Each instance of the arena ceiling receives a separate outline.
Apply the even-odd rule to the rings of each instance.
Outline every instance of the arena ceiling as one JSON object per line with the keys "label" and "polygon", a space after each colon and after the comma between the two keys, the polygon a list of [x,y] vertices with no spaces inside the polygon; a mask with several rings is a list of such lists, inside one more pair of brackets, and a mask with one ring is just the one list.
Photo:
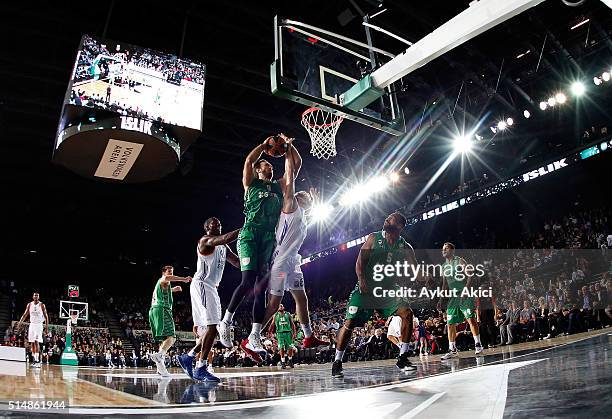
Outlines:
{"label": "arena ceiling", "polygon": [[[344,184],[370,175],[388,148],[397,146],[399,140],[347,121],[338,133],[339,156],[331,162],[321,162],[308,156],[309,143],[298,119],[304,107],[270,95],[269,65],[273,59],[273,15],[293,18],[361,40],[365,39],[360,14],[382,10],[377,0],[307,2],[117,2],[5,3],[0,21],[0,31],[4,46],[0,61],[0,128],[4,169],[0,175],[10,216],[2,220],[9,239],[3,246],[5,255],[21,258],[25,254],[84,261],[98,253],[126,261],[162,260],[169,251],[173,255],[191,247],[205,217],[218,213],[229,228],[241,225],[242,190],[240,180],[243,160],[248,151],[269,134],[281,131],[296,137],[305,162],[299,185],[319,187],[327,197]],[[406,77],[400,99],[409,125],[428,130],[421,144],[406,147],[400,168],[407,165],[412,173],[384,204],[395,208],[413,198],[439,166],[453,132],[483,120],[483,136],[497,119],[508,116],[519,117],[526,108],[537,114],[539,101],[577,78],[592,84],[592,76],[610,66],[612,53],[612,11],[599,1],[589,0],[582,7],[568,7],[559,0],[551,0],[489,31]],[[160,181],[138,185],[114,185],[82,179],[51,163],[54,136],[63,98],[81,34],[102,35],[105,30],[108,38],[178,54],[184,34],[183,56],[207,63],[203,135],[186,154],[177,172]],[[610,101],[603,89],[590,94],[588,110],[577,106],[563,112],[541,113],[491,141],[485,140],[479,152],[489,169],[475,161],[471,170],[478,176],[486,170],[502,177],[517,171],[531,160],[575,146],[576,137],[585,127],[609,117]],[[385,12],[374,23],[414,42],[464,9],[469,1],[432,0],[425,2],[397,1],[384,1]],[[376,46],[398,53],[406,46],[377,32],[373,37]],[[458,182],[460,165],[451,165],[439,186],[452,188]],[[570,27],[587,18],[590,22],[572,31]],[[425,107],[430,118],[420,121]]]}

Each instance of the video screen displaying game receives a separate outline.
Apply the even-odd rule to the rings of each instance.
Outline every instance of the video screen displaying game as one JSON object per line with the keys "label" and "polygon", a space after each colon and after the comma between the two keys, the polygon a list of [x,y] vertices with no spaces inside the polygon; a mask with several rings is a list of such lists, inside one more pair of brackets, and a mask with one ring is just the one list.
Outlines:
{"label": "video screen displaying game", "polygon": [[67,100],[70,104],[112,111],[122,115],[200,130],[202,130],[202,115],[205,81],[205,65],[200,63],[146,48],[95,38],[84,34],[77,56],[72,77],[70,94]]}

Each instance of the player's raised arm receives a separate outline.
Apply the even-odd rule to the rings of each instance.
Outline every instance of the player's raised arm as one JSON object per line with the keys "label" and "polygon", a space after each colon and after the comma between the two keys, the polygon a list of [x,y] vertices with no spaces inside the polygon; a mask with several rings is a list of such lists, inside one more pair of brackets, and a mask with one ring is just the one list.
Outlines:
{"label": "player's raised arm", "polygon": [[203,236],[200,240],[198,246],[200,253],[205,255],[210,253],[210,249],[206,249],[212,247],[221,245],[225,245],[237,239],[240,231],[240,229],[237,229],[228,233],[216,236]]}
{"label": "player's raised arm", "polygon": [[288,140],[289,146],[285,156],[285,172],[281,180],[280,184],[283,194],[283,204],[282,211],[289,213],[294,212],[297,208],[297,202],[295,198],[295,176],[296,178],[295,170],[296,168],[294,155],[297,151],[290,141],[292,139]]}
{"label": "player's raised arm", "polygon": [[255,178],[254,166],[257,161],[261,156],[264,151],[265,147],[265,142],[255,147],[248,155],[245,160],[243,171],[243,178],[242,180],[245,191],[250,185]]}
{"label": "player's raised arm", "polygon": [[366,274],[365,269],[368,263],[369,257],[370,252],[373,247],[375,239],[375,234],[370,234],[365,242],[361,248],[357,259],[356,266],[356,275],[357,275],[360,292],[363,294],[367,291],[366,280]]}
{"label": "player's raised arm", "polygon": [[294,179],[297,178],[302,166],[302,159],[300,154],[296,147],[293,144],[294,139],[288,137],[281,133],[280,132],[279,137],[283,138],[289,145],[289,149],[287,153],[288,155],[291,150],[291,154],[293,166],[293,171]]}
{"label": "player's raised arm", "polygon": [[240,268],[240,262],[238,257],[228,245],[224,245],[226,246],[226,261],[236,268]]}

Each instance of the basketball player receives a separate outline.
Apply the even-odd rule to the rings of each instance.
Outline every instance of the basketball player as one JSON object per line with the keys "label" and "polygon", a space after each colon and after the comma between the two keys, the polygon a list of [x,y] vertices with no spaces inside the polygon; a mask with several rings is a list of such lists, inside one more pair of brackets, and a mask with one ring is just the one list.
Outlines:
{"label": "basketball player", "polygon": [[[238,238],[238,249],[242,278],[240,285],[236,288],[219,327],[220,340],[224,346],[231,347],[230,326],[235,312],[249,291],[253,289],[254,294],[252,330],[243,348],[256,362],[261,359],[260,353],[265,353],[261,340],[261,328],[265,313],[265,298],[269,280],[268,267],[276,241],[275,232],[282,206],[282,197],[289,180],[286,173],[279,181],[272,181],[273,173],[273,166],[261,156],[266,148],[265,142],[253,149],[246,158],[243,170],[244,204],[245,221]],[[282,134],[278,136],[286,141],[291,152],[286,152],[285,165],[295,157],[295,175],[299,172],[302,163],[300,155],[291,143],[291,139]]]}
{"label": "basketball player", "polygon": [[176,340],[174,322],[172,312],[173,297],[171,293],[183,291],[180,286],[171,287],[171,282],[183,282],[187,283],[191,281],[192,277],[181,277],[173,275],[173,267],[168,265],[162,268],[162,276],[157,281],[152,296],[151,307],[149,311],[149,321],[153,337],[156,342],[160,340],[159,351],[151,356],[156,365],[158,374],[166,377],[170,376],[165,365],[165,357],[167,352]]}
{"label": "basketball player", "polygon": [[295,353],[293,343],[296,333],[295,325],[291,317],[291,314],[285,311],[284,306],[280,304],[277,311],[274,316],[273,321],[270,327],[270,332],[276,334],[281,360],[281,369],[285,369],[288,363],[292,369],[293,365],[292,358]]}
{"label": "basketball player", "polygon": [[[194,326],[197,330],[198,339],[195,346],[189,353],[179,356],[179,363],[189,376],[200,381],[220,382],[219,378],[208,371],[208,358],[217,333],[217,326],[221,319],[221,304],[217,289],[223,276],[226,260],[238,269],[240,265],[237,257],[227,244],[238,237],[239,230],[235,230],[226,234],[221,235],[222,227],[220,220],[214,216],[206,220],[204,224],[205,235],[199,240],[197,250],[197,269],[190,286],[191,303]],[[193,364],[198,345],[201,347],[197,359],[195,372],[192,370]]]}
{"label": "basketball player", "polygon": [[[303,344],[305,348],[329,345],[329,342],[322,341],[313,335],[310,318],[307,297],[305,291],[303,274],[300,267],[301,263],[301,257],[298,253],[306,237],[307,231],[306,215],[318,198],[317,190],[312,187],[309,193],[302,191],[295,193],[295,181],[296,155],[286,163],[287,187],[284,191],[282,211],[276,231],[276,248],[273,255],[270,276],[268,304],[264,318],[263,324],[267,325],[271,317],[278,309],[286,289],[290,291],[296,304],[296,311],[305,337]],[[291,148],[286,154],[294,153],[295,148]]]}
{"label": "basketball player", "polygon": [[[448,301],[447,310],[447,317],[449,348],[449,352],[440,359],[445,360],[457,357],[457,350],[455,341],[456,337],[456,325],[467,321],[470,327],[475,343],[475,355],[482,353],[483,349],[480,339],[478,323],[476,321],[476,310],[473,298],[466,298],[460,297],[461,293],[464,289],[469,289],[471,283],[472,275],[466,273],[464,268],[466,264],[465,260],[455,255],[455,246],[448,242],[443,244],[442,254],[446,261],[442,264],[443,279],[443,290],[454,289],[457,297],[450,297]],[[467,276],[467,282],[463,279]]]}
{"label": "basketball player", "polygon": [[342,359],[354,327],[363,325],[371,316],[375,308],[384,318],[395,314],[401,318],[400,353],[396,366],[402,370],[417,370],[408,359],[409,343],[412,335],[413,321],[413,313],[405,301],[394,298],[376,298],[373,293],[373,287],[392,290],[397,288],[391,277],[384,279],[385,282],[374,282],[372,274],[376,265],[395,265],[396,262],[407,261],[412,264],[417,263],[413,248],[399,235],[406,225],[407,219],[401,214],[395,211],[385,219],[382,231],[370,234],[360,250],[356,264],[356,271],[358,282],[349,297],[344,324],[340,330],[338,336],[335,360],[332,366],[332,377],[343,377]]}
{"label": "basketball player", "polygon": [[26,317],[29,316],[28,341],[30,344],[30,349],[34,361],[32,365],[34,367],[41,367],[40,349],[40,345],[43,341],[43,326],[45,336],[48,332],[48,328],[49,320],[45,305],[39,299],[39,294],[35,292],[33,295],[33,300],[27,304],[26,308],[17,325],[17,330],[19,330]]}

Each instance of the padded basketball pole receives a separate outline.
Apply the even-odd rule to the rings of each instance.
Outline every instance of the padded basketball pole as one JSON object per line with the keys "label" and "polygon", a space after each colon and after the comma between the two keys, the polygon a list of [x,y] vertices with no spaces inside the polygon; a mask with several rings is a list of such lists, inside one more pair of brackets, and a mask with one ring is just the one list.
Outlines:
{"label": "padded basketball pole", "polygon": [[386,87],[445,53],[468,41],[489,29],[539,4],[545,0],[480,0],[470,3],[470,7],[447,22],[414,44],[404,52],[382,66],[356,84],[341,96],[341,101],[345,107],[355,110],[360,110],[381,96]]}

